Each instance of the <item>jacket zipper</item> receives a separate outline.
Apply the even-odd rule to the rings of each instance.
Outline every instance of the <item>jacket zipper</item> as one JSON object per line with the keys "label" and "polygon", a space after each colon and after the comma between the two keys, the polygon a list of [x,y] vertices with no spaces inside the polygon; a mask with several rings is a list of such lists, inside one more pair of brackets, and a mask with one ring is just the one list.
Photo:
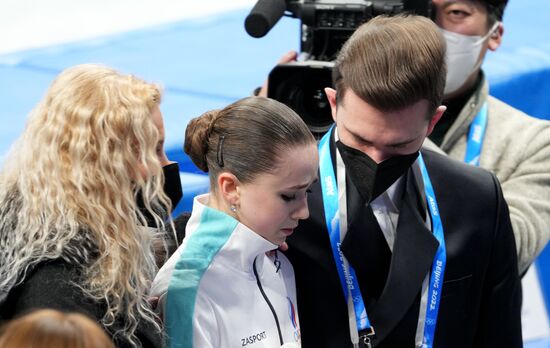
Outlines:
{"label": "jacket zipper", "polygon": [[282,339],[282,334],[278,318],[274,308],[264,291],[261,283],[258,274],[256,266],[256,259],[254,259],[253,266],[253,271],[256,278],[257,284],[260,291],[264,299],[268,305],[272,313],[277,327],[280,343],[281,347],[284,343],[283,338]]}

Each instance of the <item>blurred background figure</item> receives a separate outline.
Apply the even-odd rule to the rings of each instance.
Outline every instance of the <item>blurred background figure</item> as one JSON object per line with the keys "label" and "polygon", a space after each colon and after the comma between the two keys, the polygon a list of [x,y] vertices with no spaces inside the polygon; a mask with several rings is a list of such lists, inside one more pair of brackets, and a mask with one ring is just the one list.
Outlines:
{"label": "blurred background figure", "polygon": [[115,348],[114,344],[99,325],[85,315],[78,313],[65,313],[55,310],[44,309],[35,311],[13,320],[4,325],[0,330],[0,348],[7,348]]}

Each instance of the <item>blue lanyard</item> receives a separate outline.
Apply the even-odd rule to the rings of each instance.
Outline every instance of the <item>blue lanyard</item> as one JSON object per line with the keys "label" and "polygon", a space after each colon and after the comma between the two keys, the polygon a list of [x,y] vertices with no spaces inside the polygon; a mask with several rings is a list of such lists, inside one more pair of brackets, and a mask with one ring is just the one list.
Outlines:
{"label": "blue lanyard", "polygon": [[[368,318],[355,273],[351,265],[346,265],[345,257],[340,249],[341,240],[340,231],[340,214],[338,206],[338,189],[331,158],[329,143],[334,127],[324,135],[319,144],[320,177],[327,228],[334,258],[344,294],[347,302],[349,293],[352,297],[358,331],[372,327]],[[423,348],[432,348],[440,301],[441,291],[446,261],[446,251],[442,224],[434,192],[422,155],[420,153],[418,161],[422,174],[428,206],[431,218],[434,237],[438,240],[439,244],[432,266],[427,301],[423,340]]]}
{"label": "blue lanyard", "polygon": [[329,142],[333,127],[324,135],[319,144],[320,176],[326,222],[333,254],[339,276],[346,301],[348,301],[348,294],[351,294],[353,302],[358,331],[372,327],[368,318],[363,300],[354,270],[351,266],[347,267],[344,255],[340,249],[341,240],[340,231],[340,220],[338,202],[338,187],[335,176],[331,158]]}
{"label": "blue lanyard", "polygon": [[479,161],[484,137],[487,125],[487,102],[485,102],[471,124],[468,136],[466,151],[465,155],[464,162],[475,166],[479,166]]}
{"label": "blue lanyard", "polygon": [[432,228],[433,234],[439,243],[432,267],[428,292],[428,301],[426,311],[423,342],[423,348],[431,348],[433,344],[437,318],[440,302],[446,262],[446,247],[444,237],[443,227],[433,187],[426,168],[425,163],[421,154],[419,154],[418,160],[425,188],[425,192],[432,223]]}

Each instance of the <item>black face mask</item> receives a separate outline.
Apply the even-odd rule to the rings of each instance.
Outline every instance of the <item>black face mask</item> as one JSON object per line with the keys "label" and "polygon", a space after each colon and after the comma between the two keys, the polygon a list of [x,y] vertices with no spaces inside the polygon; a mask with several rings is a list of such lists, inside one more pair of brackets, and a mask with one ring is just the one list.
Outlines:
{"label": "black face mask", "polygon": [[335,143],[338,149],[346,167],[346,171],[354,185],[356,186],[361,196],[367,204],[384,192],[400,177],[406,172],[418,157],[418,151],[411,154],[395,156],[384,161],[378,164],[366,154],[356,149],[349,147],[339,141]]}
{"label": "black face mask", "polygon": [[[164,186],[163,188],[164,192],[170,200],[172,205],[173,210],[177,205],[183,196],[180,175],[179,171],[179,167],[177,163],[173,163],[168,165],[167,165],[162,168],[164,177]],[[137,195],[137,206],[145,216],[149,226],[154,226],[154,219],[145,207],[145,204],[140,190]],[[165,211],[158,211],[157,213],[165,219],[168,217]]]}
{"label": "black face mask", "polygon": [[173,163],[163,167],[163,173],[165,178],[164,187],[164,192],[169,198],[172,204],[172,209],[174,209],[178,204],[183,196],[182,191],[181,181],[179,168],[178,163]]}

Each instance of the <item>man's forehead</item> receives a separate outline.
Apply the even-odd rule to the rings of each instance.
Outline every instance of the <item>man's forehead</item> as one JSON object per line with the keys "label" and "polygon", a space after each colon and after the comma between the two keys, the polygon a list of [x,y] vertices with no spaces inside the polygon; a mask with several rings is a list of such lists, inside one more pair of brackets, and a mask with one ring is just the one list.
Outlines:
{"label": "man's forehead", "polygon": [[483,4],[483,1],[477,0],[432,0],[432,3],[437,6],[444,6],[446,7],[455,4],[460,4],[469,5],[471,6],[477,4]]}

